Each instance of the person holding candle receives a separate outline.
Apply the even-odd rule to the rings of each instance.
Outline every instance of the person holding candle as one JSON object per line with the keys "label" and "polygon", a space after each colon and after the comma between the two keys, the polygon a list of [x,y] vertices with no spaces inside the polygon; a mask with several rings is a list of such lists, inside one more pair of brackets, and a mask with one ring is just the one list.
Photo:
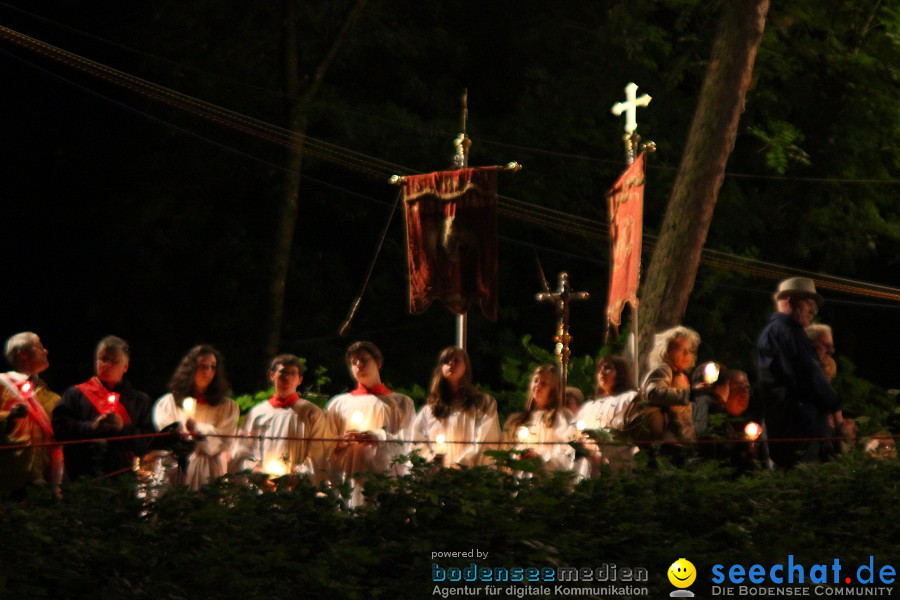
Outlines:
{"label": "person holding candle", "polygon": [[718,461],[723,464],[730,464],[739,474],[755,470],[760,447],[761,425],[744,415],[749,402],[749,386],[746,375],[741,371],[731,371],[723,365],[713,362],[707,362],[697,367],[692,374],[692,400],[694,405],[693,416],[694,425],[699,441],[697,453],[699,458]]}
{"label": "person holding candle", "polygon": [[692,416],[694,429],[698,438],[722,437],[721,428],[711,423],[710,416],[728,414],[726,408],[730,394],[729,373],[725,366],[712,362],[707,362],[697,367],[694,371],[692,377],[692,393],[693,411]]}
{"label": "person holding candle", "polygon": [[502,438],[507,448],[519,450],[523,459],[540,458],[547,469],[553,471],[572,470],[574,466],[575,454],[574,448],[568,443],[576,436],[576,429],[571,425],[572,414],[562,406],[561,376],[557,365],[545,364],[537,367],[532,373],[524,412],[513,414],[507,420],[503,429]]}
{"label": "person holding candle", "polygon": [[182,469],[168,452],[161,452],[155,470],[158,478],[170,485],[185,485],[196,491],[208,482],[226,473],[232,438],[218,436],[232,436],[236,431],[239,412],[237,404],[227,396],[230,388],[224,368],[223,359],[218,350],[208,345],[199,345],[192,348],[182,359],[169,382],[169,393],[158,399],[153,409],[153,421],[158,431],[178,422],[183,435],[194,443],[193,451],[188,458],[186,469]]}
{"label": "person holding candle", "polygon": [[319,483],[323,477],[322,473],[324,453],[325,423],[324,414],[318,406],[299,396],[297,390],[302,382],[304,369],[301,359],[291,354],[281,354],[273,359],[268,371],[268,376],[276,391],[270,399],[255,406],[246,415],[241,431],[242,437],[234,443],[233,456],[229,470],[233,472],[248,470],[267,473],[271,476],[279,476],[291,474],[304,474],[310,477],[314,483]]}
{"label": "person holding candle", "polygon": [[34,332],[22,332],[12,336],[6,341],[5,356],[14,370],[0,375],[0,439],[4,445],[21,445],[21,450],[0,452],[0,490],[8,491],[20,496],[27,484],[48,485],[54,493],[58,493],[64,470],[62,449],[58,446],[38,446],[55,440],[50,415],[61,397],[49,389],[39,375],[49,367],[48,354],[39,337]]}
{"label": "person holding candle", "polygon": [[64,452],[67,474],[72,480],[93,475],[117,475],[131,471],[135,458],[143,457],[149,447],[149,440],[139,438],[116,440],[117,437],[141,435],[153,432],[151,414],[151,400],[146,394],[137,390],[124,378],[130,363],[130,348],[126,341],[113,335],[100,340],[96,350],[96,375],[87,381],[66,390],[52,414],[52,424],[58,440],[96,440],[101,443],[88,443],[65,445]]}
{"label": "person holding candle", "polygon": [[[638,392],[632,388],[630,372],[627,362],[619,356],[603,356],[596,362],[596,385],[593,398],[584,404],[575,416],[576,425],[581,431],[598,430],[607,430],[616,434],[624,433]],[[629,467],[637,448],[631,445],[608,445],[601,449],[596,443],[585,443],[587,456],[579,461],[578,470],[581,475],[594,477],[599,476],[601,465],[609,465],[614,472],[619,472]]]}
{"label": "person holding candle", "polygon": [[417,415],[414,426],[414,436],[416,440],[430,440],[416,445],[423,457],[443,466],[476,466],[490,464],[490,459],[483,454],[485,450],[496,449],[496,443],[500,438],[500,429],[496,401],[493,397],[478,391],[473,382],[470,358],[463,348],[453,346],[442,349],[432,376],[426,403]]}
{"label": "person holding candle", "polygon": [[655,335],[653,346],[648,356],[648,372],[641,385],[641,398],[632,433],[637,440],[650,442],[657,441],[664,442],[663,451],[676,463],[683,463],[682,443],[695,441],[696,437],[692,421],[691,386],[687,373],[694,366],[700,341],[700,335],[692,329],[682,326],[676,326]]}
{"label": "person holding candle", "polygon": [[[327,438],[340,440],[328,443],[326,454],[332,483],[351,483],[352,495],[349,501],[350,506],[360,506],[363,501],[362,488],[366,473],[385,472],[395,458],[407,450],[401,441],[410,439],[415,412],[412,400],[407,396],[393,392],[382,383],[380,371],[383,364],[383,354],[373,342],[359,341],[349,345],[345,355],[347,364],[356,386],[352,391],[332,398],[325,407]],[[394,472],[399,475],[402,471],[401,465],[394,465]]]}

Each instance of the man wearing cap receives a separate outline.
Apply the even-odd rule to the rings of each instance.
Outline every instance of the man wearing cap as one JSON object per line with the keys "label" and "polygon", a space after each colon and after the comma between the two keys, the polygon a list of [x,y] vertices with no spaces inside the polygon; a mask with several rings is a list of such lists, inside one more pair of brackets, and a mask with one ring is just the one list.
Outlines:
{"label": "man wearing cap", "polygon": [[826,457],[830,444],[817,442],[777,442],[785,438],[828,438],[830,433],[827,424],[827,415],[841,407],[839,399],[827,381],[816,352],[803,329],[809,325],[825,300],[817,293],[813,280],[803,277],[793,277],[780,282],[774,297],[777,310],[761,333],[757,345],[759,378],[764,404],[771,459],[779,466],[790,467],[799,461],[819,461]]}

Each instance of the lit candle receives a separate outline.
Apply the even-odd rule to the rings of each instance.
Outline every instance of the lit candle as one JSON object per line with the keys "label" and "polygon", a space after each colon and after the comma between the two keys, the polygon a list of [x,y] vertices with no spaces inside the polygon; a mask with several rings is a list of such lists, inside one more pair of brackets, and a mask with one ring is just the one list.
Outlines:
{"label": "lit candle", "polygon": [[283,460],[279,459],[272,459],[266,463],[265,470],[270,476],[275,477],[279,477],[283,476],[287,474],[287,466]]}
{"label": "lit candle", "polygon": [[576,427],[579,432],[585,431],[586,425],[585,421],[581,420],[577,421],[576,426]]}
{"label": "lit candle", "polygon": [[187,418],[193,418],[196,408],[196,400],[192,397],[187,397],[183,399],[182,405],[182,409],[184,413]]}
{"label": "lit candle", "polygon": [[446,450],[445,435],[443,434],[438,434],[435,439],[436,445],[436,454],[445,454]]}
{"label": "lit candle", "polygon": [[749,422],[744,429],[744,433],[747,439],[754,441],[760,436],[761,432],[761,428],[759,424],[755,422]]}
{"label": "lit candle", "polygon": [[720,371],[719,367],[716,363],[710,362],[704,368],[704,373],[703,378],[705,383],[712,384],[717,382],[719,375]]}
{"label": "lit candle", "polygon": [[362,412],[356,410],[352,415],[350,421],[352,426],[354,430],[360,430],[363,423],[364,418]]}
{"label": "lit candle", "polygon": [[527,441],[530,435],[530,429],[526,426],[520,426],[517,430],[517,437],[520,442],[523,442]]}
{"label": "lit candle", "polygon": [[21,384],[19,388],[21,393],[25,398],[29,398],[32,394],[33,386],[30,381],[26,381]]}
{"label": "lit candle", "polygon": [[110,411],[115,410],[116,405],[118,398],[118,394],[112,393],[107,396],[107,404]]}

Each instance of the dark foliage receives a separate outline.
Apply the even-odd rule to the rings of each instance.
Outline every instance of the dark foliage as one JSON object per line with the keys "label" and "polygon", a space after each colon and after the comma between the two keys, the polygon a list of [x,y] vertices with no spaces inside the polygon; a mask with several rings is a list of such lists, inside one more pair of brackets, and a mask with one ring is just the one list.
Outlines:
{"label": "dark foliage", "polygon": [[[145,511],[127,483],[91,482],[69,487],[62,502],[35,493],[21,504],[0,504],[0,525],[5,541],[0,552],[0,595],[23,598],[420,598],[432,596],[431,565],[467,567],[473,559],[432,559],[432,552],[480,550],[489,552],[488,560],[473,562],[492,567],[598,567],[604,563],[648,568],[650,596],[666,595],[671,589],[664,572],[675,559],[685,556],[698,567],[698,587],[705,594],[712,564],[784,563],[790,553],[795,563],[861,565],[872,555],[878,564],[897,564],[900,523],[897,500],[900,469],[897,461],[850,458],[828,465],[734,478],[710,465],[688,470],[640,470],[630,477],[590,480],[574,487],[566,476],[537,473],[527,480],[491,468],[434,471],[418,460],[412,474],[400,479],[374,478],[367,489],[370,505],[349,513],[329,494],[323,494],[302,482],[294,490],[263,493],[234,482],[220,482],[201,493],[171,492]],[[512,467],[529,469],[529,465],[517,462]]]}

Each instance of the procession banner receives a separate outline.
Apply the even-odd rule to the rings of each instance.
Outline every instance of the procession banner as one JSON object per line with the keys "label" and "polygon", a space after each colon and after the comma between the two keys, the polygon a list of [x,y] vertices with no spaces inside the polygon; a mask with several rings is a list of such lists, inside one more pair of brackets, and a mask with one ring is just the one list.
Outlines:
{"label": "procession banner", "polygon": [[637,295],[641,262],[643,201],[644,189],[644,154],[642,153],[627,169],[607,194],[610,220],[611,260],[609,295],[607,309],[607,318],[610,325],[617,329],[621,323],[621,315],[626,303],[635,308],[639,305]]}
{"label": "procession banner", "polygon": [[407,230],[410,312],[415,315],[424,312],[434,299],[441,299],[454,314],[463,315],[477,302],[488,319],[497,320],[497,290],[498,256],[496,206],[497,202],[497,169],[470,168],[405,177],[404,200]]}

